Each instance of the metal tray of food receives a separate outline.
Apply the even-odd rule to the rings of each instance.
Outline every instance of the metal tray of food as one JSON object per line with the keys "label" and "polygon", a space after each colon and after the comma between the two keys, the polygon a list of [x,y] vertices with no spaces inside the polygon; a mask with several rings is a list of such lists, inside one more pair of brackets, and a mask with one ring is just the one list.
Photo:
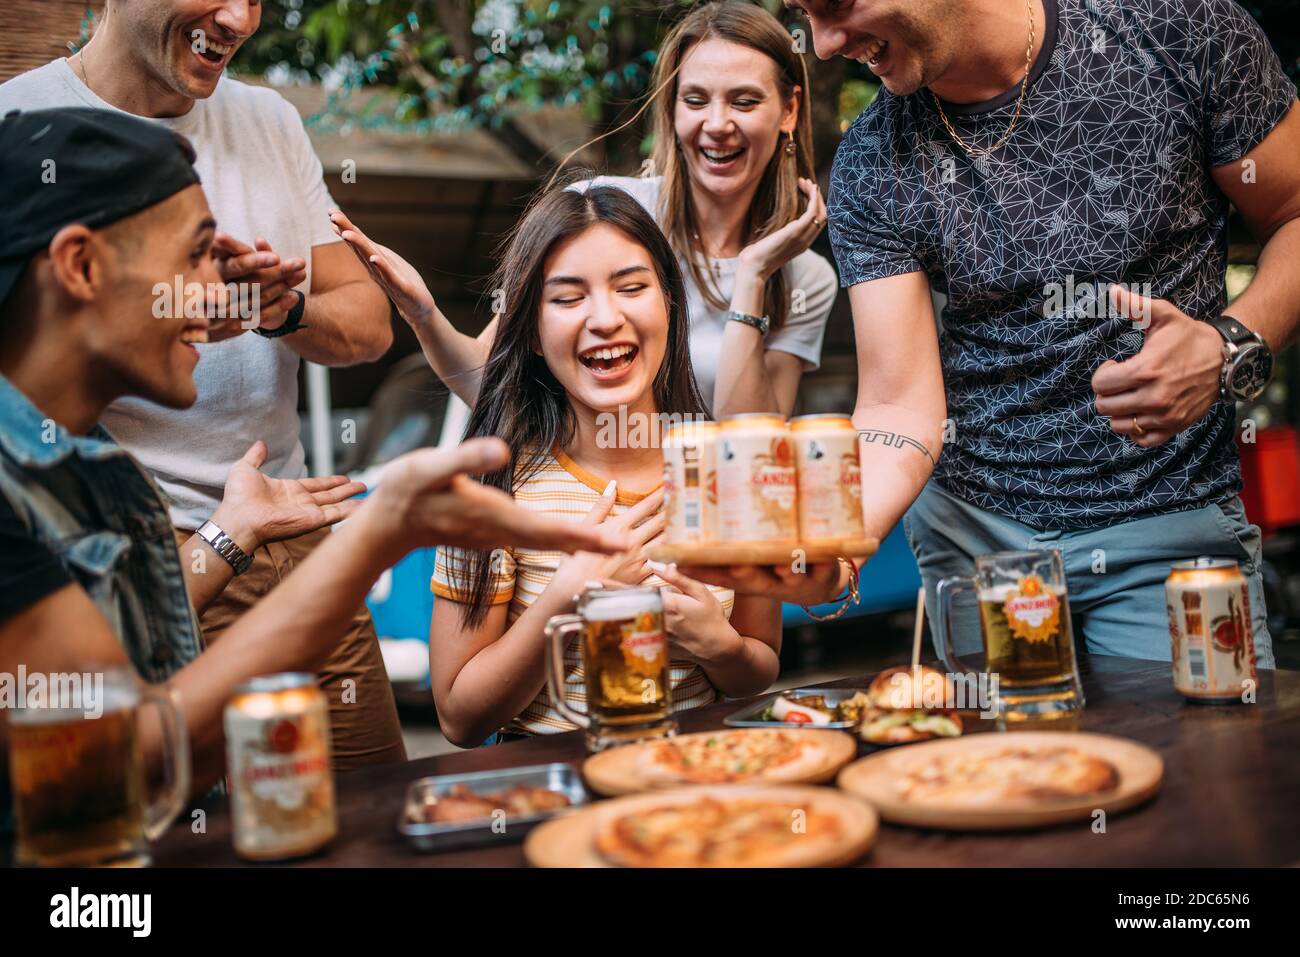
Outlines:
{"label": "metal tray of food", "polygon": [[834,707],[860,693],[866,694],[866,688],[796,688],[772,694],[728,716],[724,721],[727,726],[751,728],[794,728],[805,729],[850,730],[856,727],[857,721],[834,720],[823,724],[800,722],[778,721],[761,717],[774,705],[778,696],[793,700],[811,696],[821,696],[828,707]]}
{"label": "metal tray of food", "polygon": [[[519,841],[538,823],[588,803],[588,797],[577,768],[565,763],[552,763],[517,768],[426,777],[413,781],[409,786],[397,828],[411,845],[420,851],[437,851]],[[561,806],[524,813],[510,810],[510,790],[520,788],[539,789],[562,795],[567,801]],[[483,810],[485,814],[452,821],[436,821],[429,818],[440,802],[451,812],[453,800],[456,815],[473,815],[476,810]],[[516,792],[514,800],[527,797]]]}

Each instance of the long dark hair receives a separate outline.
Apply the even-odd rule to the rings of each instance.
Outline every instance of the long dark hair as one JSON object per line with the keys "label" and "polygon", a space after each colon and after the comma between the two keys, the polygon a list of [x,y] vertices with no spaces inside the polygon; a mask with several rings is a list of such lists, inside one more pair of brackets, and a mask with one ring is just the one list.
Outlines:
{"label": "long dark hair", "polygon": [[[684,284],[675,254],[655,221],[629,193],[614,187],[566,188],[562,186],[541,192],[507,238],[490,286],[499,300],[498,327],[482,376],[483,385],[467,426],[467,437],[496,436],[504,440],[512,452],[507,465],[479,480],[512,494],[538,471],[553,448],[570,444],[576,433],[577,422],[565,391],[536,351],[546,258],[556,244],[601,223],[615,227],[649,252],[668,306],[667,349],[652,386],[656,412],[707,417],[707,410],[693,375],[689,350],[689,325]],[[494,571],[490,551],[473,551],[450,569],[454,590],[465,599],[464,620],[467,627],[479,624],[486,615]]]}

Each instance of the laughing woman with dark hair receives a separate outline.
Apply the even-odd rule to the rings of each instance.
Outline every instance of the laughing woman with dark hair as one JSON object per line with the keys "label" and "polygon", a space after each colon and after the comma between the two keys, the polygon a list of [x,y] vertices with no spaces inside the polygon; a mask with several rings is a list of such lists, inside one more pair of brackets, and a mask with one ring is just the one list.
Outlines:
{"label": "laughing woman with dark hair", "polygon": [[[792,414],[803,374],[819,366],[825,327],[839,287],[831,263],[809,248],[826,222],[826,208],[814,180],[809,83],[806,66],[790,34],[774,16],[753,3],[729,0],[695,7],[671,29],[660,45],[649,96],[630,124],[648,110],[655,135],[651,177],[601,176],[593,182],[626,190],[655,217],[668,239],[684,277],[693,369],[706,404],[716,417],[745,412]],[[391,250],[372,242],[341,213],[334,213],[335,230],[351,246],[415,332],[432,367],[455,394],[473,406],[485,380],[485,362],[500,320],[495,319],[476,339],[458,331],[437,306],[414,269]]]}
{"label": "laughing woman with dark hair", "polygon": [[[663,531],[662,459],[658,443],[606,442],[600,436],[608,414],[632,423],[658,423],[662,415],[706,417],[691,370],[682,278],[671,248],[651,216],[622,189],[595,187],[582,191],[557,189],[542,194],[513,231],[492,285],[504,294],[499,326],[484,372],[485,388],[471,416],[468,436],[501,436],[512,450],[511,462],[481,480],[509,492],[522,507],[556,517],[625,529],[633,549],[613,557],[518,548],[485,553],[446,548],[439,552],[432,587],[437,596],[430,639],[431,680],[442,726],[449,739],[464,746],[477,743],[500,728],[519,734],[555,733],[574,727],[557,710],[545,686],[544,626],[549,616],[569,610],[573,596],[591,579],[664,586],[665,618],[670,644],[674,705],[680,709],[713,702],[720,691],[732,696],[756,693],[769,685],[779,671],[780,607],[773,599],[734,596],[645,561],[643,548]],[[582,699],[585,677],[576,646],[564,660],[565,698]]]}

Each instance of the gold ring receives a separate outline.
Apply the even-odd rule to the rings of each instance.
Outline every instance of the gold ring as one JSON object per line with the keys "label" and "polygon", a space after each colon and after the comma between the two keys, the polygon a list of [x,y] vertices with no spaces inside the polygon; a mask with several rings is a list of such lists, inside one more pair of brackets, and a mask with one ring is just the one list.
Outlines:
{"label": "gold ring", "polygon": [[813,221],[816,226],[820,227],[824,221],[820,219],[816,218]]}
{"label": "gold ring", "polygon": [[1141,427],[1135,415],[1133,418],[1133,428],[1139,437],[1146,435],[1146,430]]}

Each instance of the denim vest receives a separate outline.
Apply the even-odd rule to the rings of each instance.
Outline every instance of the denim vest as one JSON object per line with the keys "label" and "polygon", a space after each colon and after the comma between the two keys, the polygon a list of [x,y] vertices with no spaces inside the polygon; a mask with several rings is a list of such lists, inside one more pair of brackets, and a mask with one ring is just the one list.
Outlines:
{"label": "denim vest", "polygon": [[0,490],[35,539],[50,549],[105,616],[140,676],[154,684],[165,680],[200,654],[200,631],[187,592],[168,514],[159,490],[144,469],[97,424],[85,437],[74,435],[47,418],[4,377],[0,375]]}

